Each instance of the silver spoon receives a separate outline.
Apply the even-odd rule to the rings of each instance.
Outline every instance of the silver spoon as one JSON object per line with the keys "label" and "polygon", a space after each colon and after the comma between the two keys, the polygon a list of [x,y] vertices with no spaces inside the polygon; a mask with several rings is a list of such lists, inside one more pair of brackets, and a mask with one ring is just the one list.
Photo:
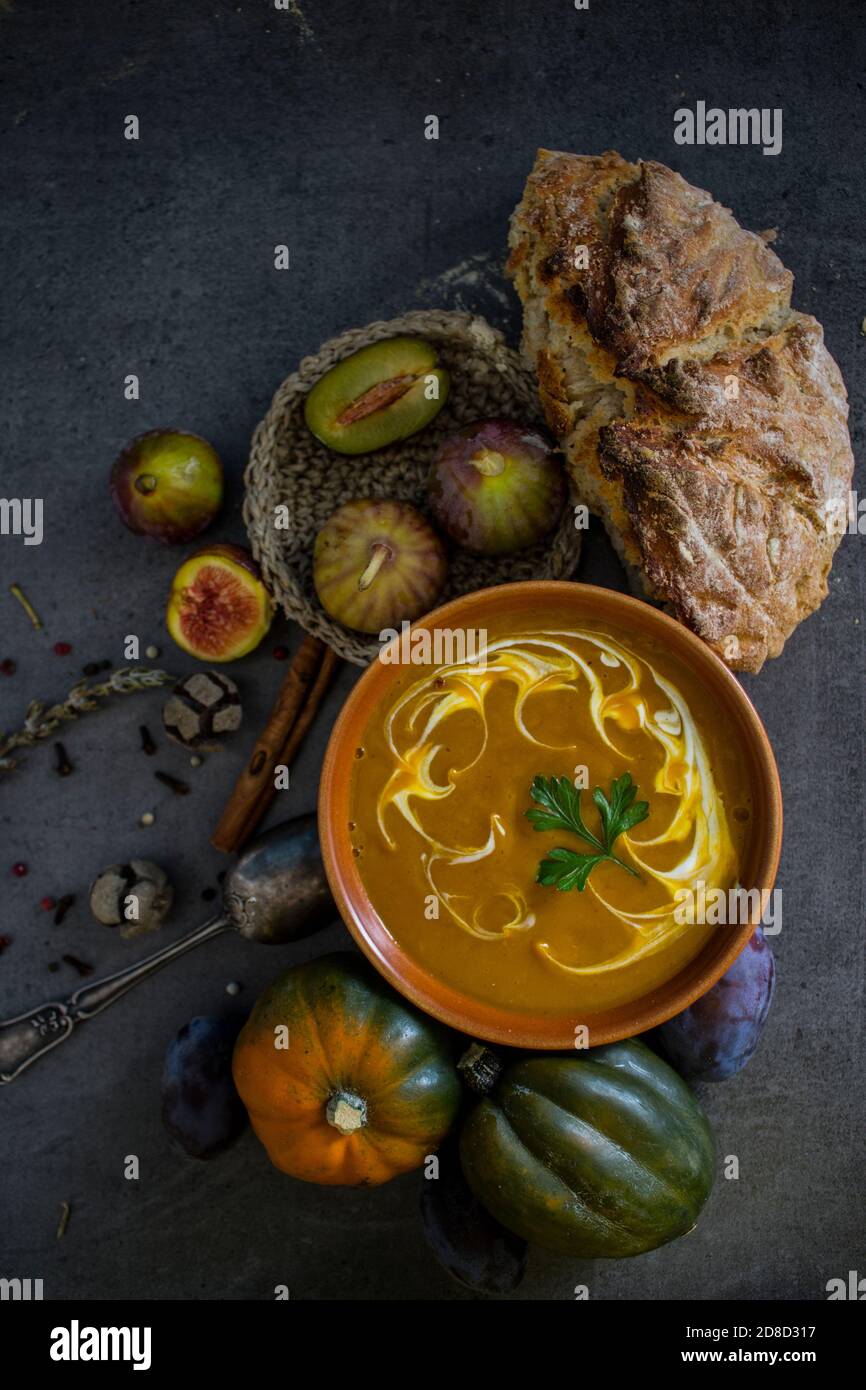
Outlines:
{"label": "silver spoon", "polygon": [[229,930],[237,930],[245,939],[266,944],[281,944],[306,936],[333,920],[336,912],[327,883],[321,858],[315,816],[309,814],[281,824],[257,837],[238,859],[225,878],[221,913],[138,963],[82,987],[63,1001],[52,1001],[0,1024],[0,1083],[11,1082],[40,1057],[66,1039],[78,1025],[108,1007],[134,985],[205,941]]}

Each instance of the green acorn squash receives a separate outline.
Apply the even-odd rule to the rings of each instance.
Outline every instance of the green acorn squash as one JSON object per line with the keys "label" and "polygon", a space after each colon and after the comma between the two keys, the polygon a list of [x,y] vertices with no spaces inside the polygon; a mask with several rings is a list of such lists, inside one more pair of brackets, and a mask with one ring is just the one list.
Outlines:
{"label": "green acorn squash", "polygon": [[586,1258],[631,1256],[655,1249],[692,1229],[712,1187],[716,1151],[710,1126],[698,1102],[674,1071],[641,1043],[632,1040],[592,1049],[582,1056],[535,1056],[508,1066],[490,1095],[481,1100],[464,1124],[460,1144],[461,1160],[469,1186],[488,1211],[513,1232],[547,1249]]}

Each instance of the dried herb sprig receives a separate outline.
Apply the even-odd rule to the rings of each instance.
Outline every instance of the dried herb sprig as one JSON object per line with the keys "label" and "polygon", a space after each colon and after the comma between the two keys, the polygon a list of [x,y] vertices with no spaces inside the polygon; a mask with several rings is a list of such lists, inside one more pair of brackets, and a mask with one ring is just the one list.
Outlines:
{"label": "dried herb sprig", "polygon": [[39,615],[31,602],[24,592],[20,584],[12,583],[9,588],[10,593],[17,601],[21,605],[28,617],[35,631],[39,631],[43,630],[43,623]]}
{"label": "dried herb sprig", "polygon": [[71,690],[64,701],[48,707],[38,701],[33,701],[28,707],[23,728],[12,735],[0,735],[0,774],[14,770],[17,762],[10,755],[14,750],[33,746],[42,740],[50,738],[63,723],[76,720],[84,713],[97,709],[101,702],[114,695],[126,695],[176,683],[177,677],[161,670],[135,667],[116,670],[103,682],[93,685],[81,680]]}
{"label": "dried herb sprig", "polygon": [[59,1240],[65,1236],[71,1213],[71,1204],[67,1201],[61,1201],[61,1214],[55,1237]]}

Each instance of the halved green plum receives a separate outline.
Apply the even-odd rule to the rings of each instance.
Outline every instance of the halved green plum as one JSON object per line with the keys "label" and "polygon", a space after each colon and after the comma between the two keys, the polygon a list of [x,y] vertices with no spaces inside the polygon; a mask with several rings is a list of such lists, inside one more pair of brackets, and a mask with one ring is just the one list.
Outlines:
{"label": "halved green plum", "polygon": [[445,441],[432,464],[428,482],[428,503],[435,522],[458,544],[469,551],[489,555],[510,553],[536,544],[556,526],[566,501],[567,488],[562,465],[547,440],[536,430],[508,420],[492,419],[467,426]]}
{"label": "halved green plum", "polygon": [[423,339],[401,336],[368,346],[338,363],[317,382],[305,400],[305,420],[312,433],[326,446],[346,456],[369,453],[412,435],[429,424],[442,407],[448,395],[449,379],[447,371],[438,365],[436,350]]}
{"label": "halved green plum", "polygon": [[223,471],[219,457],[211,445],[201,437],[185,432],[166,430],[152,430],[132,440],[118,457],[112,468],[110,490],[119,514],[128,528],[137,534],[150,536],[170,544],[183,543],[196,536],[210,524],[220,507],[223,495]]}
{"label": "halved green plum", "polygon": [[444,545],[423,516],[408,503],[386,500],[360,499],[343,504],[329,519],[317,535],[314,548],[314,585],[320,601],[328,614],[346,626],[365,633],[378,634],[407,620],[415,619],[431,609],[445,582],[447,563]]}

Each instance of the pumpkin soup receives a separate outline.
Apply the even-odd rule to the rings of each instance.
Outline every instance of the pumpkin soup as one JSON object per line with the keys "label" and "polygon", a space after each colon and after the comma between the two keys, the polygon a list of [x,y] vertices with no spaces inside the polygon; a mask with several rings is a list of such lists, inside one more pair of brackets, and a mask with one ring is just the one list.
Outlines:
{"label": "pumpkin soup", "polygon": [[466,994],[511,1009],[582,1015],[607,1010],[653,991],[695,956],[714,927],[682,921],[682,892],[735,886],[751,813],[748,789],[709,695],[695,675],[651,637],[589,622],[532,626],[519,614],[496,620],[470,660],[425,667],[406,665],[374,713],[356,757],[351,794],[350,834],[358,868],[372,905],[389,933],[422,967]]}

